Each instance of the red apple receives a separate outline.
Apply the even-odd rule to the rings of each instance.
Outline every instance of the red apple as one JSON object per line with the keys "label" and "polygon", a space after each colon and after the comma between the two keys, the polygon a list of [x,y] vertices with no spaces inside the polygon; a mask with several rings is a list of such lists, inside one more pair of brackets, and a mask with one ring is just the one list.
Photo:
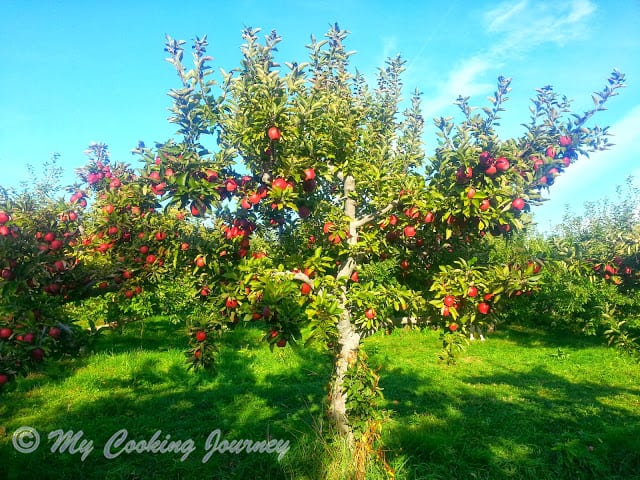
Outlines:
{"label": "red apple", "polygon": [[113,213],[114,209],[114,206],[110,204],[104,207],[103,210],[105,213],[109,214]]}
{"label": "red apple", "polygon": [[432,212],[428,212],[425,216],[424,218],[424,222],[427,223],[431,223],[435,220],[435,216]]}
{"label": "red apple", "polygon": [[414,219],[418,218],[420,215],[420,214],[419,210],[415,207],[410,207],[404,211],[404,214],[408,217]]}
{"label": "red apple", "polygon": [[14,273],[11,269],[7,268],[3,268],[0,274],[0,275],[2,279],[9,281],[14,279],[15,278],[15,274]]}
{"label": "red apple", "polygon": [[4,339],[3,340],[10,338],[10,337],[12,334],[13,333],[11,329],[7,327],[5,327],[0,329],[0,339]]}
{"label": "red apple", "polygon": [[277,346],[281,348],[283,348],[286,346],[287,342],[286,338],[280,338],[276,343]]}
{"label": "red apple", "polygon": [[146,263],[151,264],[153,264],[156,260],[156,256],[152,254],[151,254],[146,257]]}
{"label": "red apple", "polygon": [[571,145],[572,141],[571,137],[569,136],[562,136],[559,138],[559,142],[560,146],[565,147]]}
{"label": "red apple", "polygon": [[482,314],[488,314],[490,309],[490,305],[484,302],[480,302],[477,307],[478,311]]}
{"label": "red apple", "polygon": [[315,191],[317,187],[317,183],[315,179],[306,179],[302,182],[302,186],[303,190],[307,193],[311,193]]}
{"label": "red apple", "polygon": [[227,308],[232,309],[233,309],[237,308],[238,304],[237,300],[236,299],[232,297],[228,297],[226,300],[225,304]]}
{"label": "red apple", "polygon": [[375,309],[371,308],[368,308],[365,312],[365,316],[367,319],[371,319],[375,318],[377,314],[376,313]]}
{"label": "red apple", "polygon": [[443,301],[445,305],[449,307],[454,306],[456,302],[456,298],[455,297],[451,295],[448,295],[444,297]]}
{"label": "red apple", "polygon": [[272,188],[278,189],[281,190],[285,190],[289,185],[286,180],[282,177],[277,177],[272,183]]}
{"label": "red apple", "polygon": [[490,165],[485,171],[486,174],[490,176],[492,176],[496,174],[497,173],[497,169],[495,165]]}
{"label": "red apple", "polygon": [[48,335],[53,338],[56,339],[60,338],[62,332],[60,328],[54,326],[49,328]]}
{"label": "red apple", "polygon": [[556,157],[556,151],[554,147],[552,146],[551,146],[546,149],[545,153],[547,157],[552,158],[552,159]]}
{"label": "red apple", "polygon": [[511,205],[514,210],[521,211],[525,206],[525,201],[521,198],[518,197],[512,201]]}
{"label": "red apple", "polygon": [[262,197],[256,192],[255,192],[250,195],[249,195],[248,199],[251,204],[255,205],[259,203]]}
{"label": "red apple", "polygon": [[164,232],[156,232],[155,234],[155,238],[157,241],[161,241],[165,239],[166,237],[166,233]]}
{"label": "red apple", "polygon": [[359,276],[357,271],[354,271],[350,277],[352,281],[358,283],[359,281]]}
{"label": "red apple", "polygon": [[238,186],[237,182],[232,178],[225,180],[225,187],[227,191],[228,192],[232,192],[236,190]]}
{"label": "red apple", "polygon": [[298,213],[301,218],[306,218],[310,216],[311,212],[311,211],[309,208],[309,207],[303,205],[298,208]]}
{"label": "red apple", "polygon": [[453,323],[449,325],[449,329],[452,333],[453,332],[457,331],[458,327],[459,326],[455,323]]}
{"label": "red apple", "polygon": [[493,158],[489,152],[485,151],[484,151],[480,153],[479,158],[479,163],[482,167],[486,168],[490,166],[493,162]]}
{"label": "red apple", "polygon": [[486,198],[481,201],[479,208],[481,211],[485,211],[489,209],[491,205],[490,200],[487,198]]}
{"label": "red apple", "polygon": [[33,333],[28,333],[23,336],[23,341],[30,344],[34,342],[35,336]]}
{"label": "red apple", "polygon": [[206,340],[207,336],[206,332],[202,331],[198,331],[196,334],[196,340],[199,342],[203,342]]}
{"label": "red apple", "polygon": [[416,230],[414,226],[410,225],[409,225],[404,228],[404,234],[405,236],[410,238],[415,236],[416,234]]}
{"label": "red apple", "polygon": [[273,126],[268,129],[268,130],[267,134],[269,139],[273,141],[279,141],[281,137],[281,133],[279,129],[277,127]]}
{"label": "red apple", "polygon": [[467,296],[472,297],[472,298],[477,296],[478,292],[478,289],[474,286],[469,286],[467,293]]}
{"label": "red apple", "polygon": [[544,161],[538,157],[536,156],[532,156],[531,159],[533,163],[533,167],[536,172],[540,167],[541,167],[544,165]]}
{"label": "red apple", "polygon": [[305,180],[311,180],[315,179],[316,173],[315,175],[315,170],[312,168],[308,168],[304,170],[305,178]]}
{"label": "red apple", "polygon": [[206,260],[203,256],[199,256],[195,259],[195,263],[197,267],[202,268],[206,265]]}
{"label": "red apple", "polygon": [[496,159],[495,166],[499,171],[505,171],[509,169],[510,165],[509,161],[504,157],[498,157],[500,158]]}
{"label": "red apple", "polygon": [[44,235],[43,239],[48,243],[51,243],[54,239],[55,241],[55,234],[52,232],[48,232]]}
{"label": "red apple", "polygon": [[302,295],[309,295],[312,289],[312,288],[309,284],[305,283],[303,283],[300,288],[300,291]]}
{"label": "red apple", "polygon": [[5,374],[0,374],[0,386],[1,386],[7,383],[9,379],[7,375]]}
{"label": "red apple", "polygon": [[4,211],[0,211],[0,225],[4,225],[5,224],[10,220],[10,216],[5,212]]}

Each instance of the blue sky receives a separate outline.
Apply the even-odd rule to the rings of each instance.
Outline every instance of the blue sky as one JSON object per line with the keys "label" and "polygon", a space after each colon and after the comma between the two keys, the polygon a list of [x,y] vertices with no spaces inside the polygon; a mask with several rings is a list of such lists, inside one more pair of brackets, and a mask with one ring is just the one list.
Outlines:
{"label": "blue sky", "polygon": [[[627,73],[628,87],[611,102],[609,110],[596,118],[598,124],[611,126],[615,148],[579,161],[550,189],[548,203],[536,209],[536,218],[542,228],[560,222],[565,205],[580,214],[585,202],[611,195],[629,174],[640,177],[634,142],[640,126],[640,0],[510,1],[407,1],[325,0],[217,1],[191,0],[184,3],[163,1],[0,0],[0,185],[10,186],[27,179],[27,164],[37,166],[58,151],[68,184],[74,180],[72,170],[85,162],[83,151],[92,140],[108,143],[114,160],[135,161],[129,152],[140,139],[148,144],[169,139],[175,130],[166,120],[170,101],[165,92],[178,85],[173,69],[164,59],[163,44],[165,34],[188,40],[207,34],[215,68],[233,69],[239,62],[240,33],[244,26],[262,27],[264,34],[275,28],[283,38],[278,57],[281,61],[304,61],[311,33],[320,38],[333,21],[351,32],[347,46],[358,52],[352,59],[352,65],[371,79],[387,57],[400,53],[408,62],[404,79],[407,95],[416,87],[424,93],[423,111],[426,118],[457,113],[452,103],[458,95],[470,95],[480,106],[493,91],[496,77],[502,74],[513,78],[511,98],[502,122],[505,135],[520,135],[523,130],[520,124],[528,121],[528,103],[536,88],[549,84],[573,100],[578,111],[591,107],[591,92],[601,89],[613,67]],[[430,121],[425,132],[426,152],[432,152],[436,141]]]}

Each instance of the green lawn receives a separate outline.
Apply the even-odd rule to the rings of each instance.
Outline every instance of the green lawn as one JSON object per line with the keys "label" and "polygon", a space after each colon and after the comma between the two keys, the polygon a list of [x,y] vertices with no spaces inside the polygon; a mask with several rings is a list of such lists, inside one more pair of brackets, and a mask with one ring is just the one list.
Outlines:
{"label": "green lawn", "polygon": [[[158,319],[146,322],[143,335],[139,325],[129,327],[123,335],[107,332],[94,347],[94,354],[47,367],[46,374],[34,374],[5,390],[0,398],[0,478],[147,479],[213,478],[218,479],[305,479],[340,478],[340,455],[329,456],[330,446],[323,438],[322,411],[331,362],[325,354],[308,349],[277,349],[272,354],[267,346],[258,342],[261,332],[244,328],[233,333],[220,355],[218,374],[185,371],[182,329]],[[384,408],[394,413],[384,432],[388,460],[396,469],[398,479],[640,479],[640,366],[596,341],[540,334],[520,327],[499,330],[485,342],[474,342],[453,368],[437,363],[438,339],[435,332],[398,331],[389,336],[375,335],[364,342],[372,365],[381,365],[381,384],[385,390]],[[127,440],[149,440],[156,432],[157,441],[165,441],[165,453],[133,452],[106,459],[104,447],[122,429],[127,430]],[[219,428],[218,442],[236,440],[268,441],[285,454],[278,460],[278,453],[206,452],[207,438]],[[49,432],[83,432],[77,442],[93,440],[93,450],[82,460],[82,449],[75,454],[51,450],[56,438],[48,439]],[[41,445],[34,453],[17,453],[12,442],[13,433],[20,426],[33,426],[41,435]],[[125,445],[108,449],[114,455]],[[181,441],[169,448],[169,441]],[[377,472],[369,478],[382,478]]]}

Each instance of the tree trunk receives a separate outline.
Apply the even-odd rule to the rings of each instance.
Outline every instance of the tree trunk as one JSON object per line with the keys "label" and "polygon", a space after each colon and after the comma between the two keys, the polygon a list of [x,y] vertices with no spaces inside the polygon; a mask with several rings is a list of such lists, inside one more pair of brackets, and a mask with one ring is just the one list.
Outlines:
{"label": "tree trunk", "polygon": [[[348,441],[349,446],[353,448],[355,443],[353,431],[349,421],[346,407],[347,395],[343,388],[345,376],[349,368],[353,367],[357,360],[361,336],[351,321],[351,315],[347,307],[346,287],[342,289],[342,313],[337,326],[340,351],[335,364],[334,376],[330,385],[329,406],[329,417],[338,433]],[[355,200],[350,196],[355,190],[355,179],[349,175],[344,180],[344,192],[345,198],[344,211],[346,216],[350,219],[348,244],[354,245],[357,241],[357,229],[355,220],[356,212]],[[337,274],[337,278],[349,278],[357,266],[354,258],[349,257]]]}
{"label": "tree trunk", "polygon": [[347,440],[350,446],[354,445],[353,431],[349,423],[346,407],[347,395],[343,388],[344,379],[347,372],[355,363],[357,359],[360,340],[360,336],[355,330],[350,321],[348,312],[345,312],[338,325],[340,352],[336,361],[333,381],[330,388],[329,416],[339,434]]}

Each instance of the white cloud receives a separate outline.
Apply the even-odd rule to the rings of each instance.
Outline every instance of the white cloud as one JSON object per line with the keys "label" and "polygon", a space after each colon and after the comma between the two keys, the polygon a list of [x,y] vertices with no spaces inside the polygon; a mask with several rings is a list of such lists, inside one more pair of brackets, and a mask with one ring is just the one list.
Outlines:
{"label": "white cloud", "polygon": [[528,0],[522,0],[515,5],[511,5],[511,2],[502,4],[486,12],[484,16],[486,22],[488,22],[487,27],[488,31],[500,31],[516,16],[527,7]]}
{"label": "white cloud", "polygon": [[595,11],[596,7],[590,0],[575,0],[569,3],[561,2],[551,2],[522,0],[514,6],[505,3],[485,13],[484,17],[488,31],[501,35],[500,41],[494,43],[493,52],[502,52],[516,50],[530,50],[543,43],[555,43],[562,44],[570,39],[579,37],[584,34],[585,30],[583,22]]}
{"label": "white cloud", "polygon": [[470,96],[478,95],[491,90],[494,86],[494,83],[481,82],[477,80],[480,76],[496,66],[482,56],[477,56],[468,59],[463,62],[454,70],[450,71],[446,79],[439,84],[438,89],[438,94],[427,99],[423,104],[423,108],[428,118],[435,116],[442,109],[452,105],[455,100],[459,95]]}
{"label": "white cloud", "polygon": [[513,2],[504,2],[482,14],[484,29],[492,34],[494,38],[491,44],[485,49],[458,63],[455,69],[446,74],[446,80],[440,83],[435,94],[430,94],[430,99],[424,103],[424,110],[427,117],[438,115],[439,111],[451,105],[458,95],[469,95],[490,94],[496,83],[481,81],[482,75],[489,71],[497,71],[510,59],[531,51],[545,44],[553,43],[562,45],[569,40],[585,35],[585,22],[597,9],[590,0],[574,0],[570,3],[521,0],[514,5]]}

